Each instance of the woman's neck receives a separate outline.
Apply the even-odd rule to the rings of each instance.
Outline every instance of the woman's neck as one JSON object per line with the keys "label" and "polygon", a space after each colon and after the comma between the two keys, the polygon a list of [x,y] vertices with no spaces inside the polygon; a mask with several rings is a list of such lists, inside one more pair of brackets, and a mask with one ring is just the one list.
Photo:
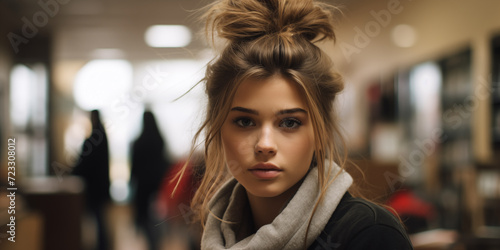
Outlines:
{"label": "woman's neck", "polygon": [[253,219],[255,232],[261,227],[272,222],[280,213],[283,208],[294,195],[300,186],[301,182],[300,180],[299,182],[283,193],[275,197],[261,197],[255,196],[247,192],[247,194]]}

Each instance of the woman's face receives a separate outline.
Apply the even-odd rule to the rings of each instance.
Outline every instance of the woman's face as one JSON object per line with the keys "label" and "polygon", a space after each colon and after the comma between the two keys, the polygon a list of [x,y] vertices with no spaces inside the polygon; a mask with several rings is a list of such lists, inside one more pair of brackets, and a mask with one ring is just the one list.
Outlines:
{"label": "woman's face", "polygon": [[250,194],[259,197],[274,197],[282,194],[293,186],[304,177],[308,170],[314,153],[314,137],[308,109],[303,94],[295,83],[280,76],[274,76],[264,80],[245,80],[238,88],[232,103],[230,111],[223,125],[221,132],[223,146],[227,165],[231,174],[241,183]]}

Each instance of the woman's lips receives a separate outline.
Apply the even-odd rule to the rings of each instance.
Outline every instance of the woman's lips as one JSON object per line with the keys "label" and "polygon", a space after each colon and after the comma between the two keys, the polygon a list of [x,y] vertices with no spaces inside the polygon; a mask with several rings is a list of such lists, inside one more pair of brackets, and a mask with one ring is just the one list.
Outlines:
{"label": "woman's lips", "polygon": [[283,170],[273,164],[269,163],[260,163],[258,164],[257,164],[248,170],[253,174],[253,175],[260,179],[271,179],[277,177]]}

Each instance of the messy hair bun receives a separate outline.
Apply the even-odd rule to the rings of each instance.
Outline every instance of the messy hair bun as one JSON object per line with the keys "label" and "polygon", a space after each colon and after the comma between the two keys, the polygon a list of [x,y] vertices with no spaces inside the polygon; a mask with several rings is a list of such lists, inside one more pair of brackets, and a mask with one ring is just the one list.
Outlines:
{"label": "messy hair bun", "polygon": [[206,27],[207,33],[212,35],[221,37],[233,42],[252,40],[266,35],[291,36],[297,35],[309,41],[318,41],[328,38],[335,40],[335,36],[333,26],[333,17],[332,12],[335,8],[329,5],[308,0],[290,0],[286,1],[272,0],[222,0],[213,4],[206,15],[207,20]]}

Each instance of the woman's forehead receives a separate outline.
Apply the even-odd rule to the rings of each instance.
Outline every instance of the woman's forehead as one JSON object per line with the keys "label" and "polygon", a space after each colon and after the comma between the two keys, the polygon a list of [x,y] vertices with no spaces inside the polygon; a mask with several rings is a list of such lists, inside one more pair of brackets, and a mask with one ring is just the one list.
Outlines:
{"label": "woman's forehead", "polygon": [[307,106],[305,100],[305,96],[302,90],[297,83],[282,76],[277,75],[263,79],[256,79],[250,78],[245,80],[239,85],[232,102],[232,106],[236,105],[240,105],[263,106],[272,104],[276,105],[280,103],[287,106],[292,105],[300,107],[305,109]]}

